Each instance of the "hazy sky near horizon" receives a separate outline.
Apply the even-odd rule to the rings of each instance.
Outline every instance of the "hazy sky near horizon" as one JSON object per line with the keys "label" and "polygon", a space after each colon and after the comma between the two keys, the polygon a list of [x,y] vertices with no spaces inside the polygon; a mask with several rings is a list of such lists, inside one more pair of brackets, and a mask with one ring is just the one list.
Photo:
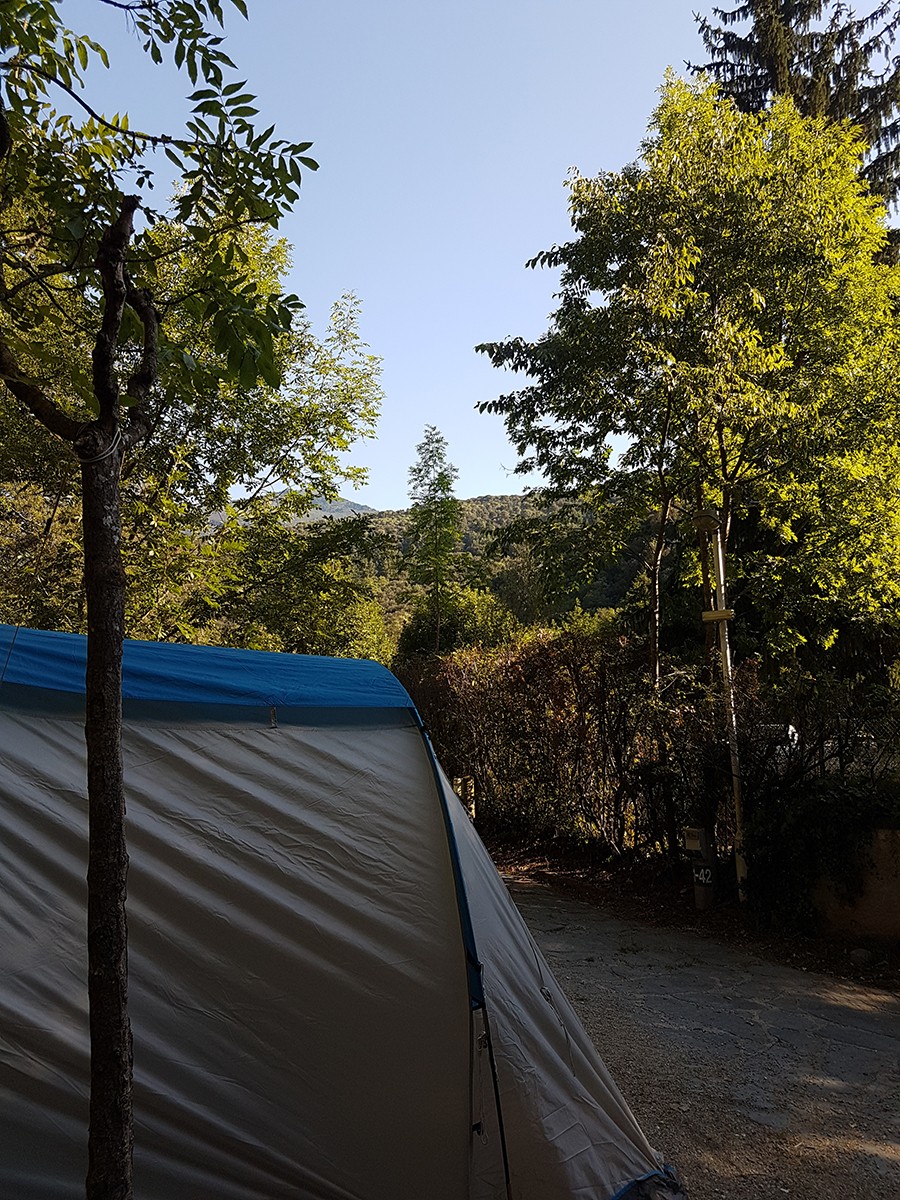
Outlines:
{"label": "hazy sky near horizon", "polygon": [[[280,137],[311,141],[320,170],[305,177],[301,200],[282,230],[295,249],[291,287],[300,295],[317,330],[324,331],[332,301],[349,290],[362,301],[362,335],[383,362],[384,401],[377,440],[357,443],[351,461],[369,468],[369,483],[350,497],[377,508],[407,507],[407,473],[426,424],[436,425],[448,440],[450,460],[459,468],[458,496],[521,491],[527,480],[511,473],[518,459],[497,417],[479,414],[474,406],[509,389],[514,381],[472,350],[480,342],[540,334],[554,305],[555,272],[525,270],[525,260],[569,235],[564,179],[571,166],[586,174],[617,169],[636,157],[667,65],[683,71],[685,59],[703,59],[692,12],[711,7],[693,0],[493,0],[434,6],[413,0],[249,0],[250,21],[229,14],[226,48],[260,100],[260,128],[276,121]],[[187,83],[168,71],[148,70],[130,50],[126,71],[104,80],[103,107],[128,111],[133,128],[160,129],[174,121]],[[113,54],[127,42],[122,15],[88,0],[63,0],[62,15],[74,28],[94,32]]]}

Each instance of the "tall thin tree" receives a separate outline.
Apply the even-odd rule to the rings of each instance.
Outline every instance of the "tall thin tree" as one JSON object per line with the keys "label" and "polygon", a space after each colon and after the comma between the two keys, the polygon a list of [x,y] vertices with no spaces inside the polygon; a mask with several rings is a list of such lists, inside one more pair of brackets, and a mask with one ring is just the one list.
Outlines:
{"label": "tall thin tree", "polygon": [[[274,352],[300,303],[295,297],[257,289],[232,235],[247,226],[274,228],[296,198],[309,143],[289,144],[250,123],[258,111],[223,48],[221,0],[101,0],[123,11],[144,52],[157,64],[169,53],[191,82],[184,134],[147,134],[131,127],[124,110],[105,118],[84,92],[108,54],[99,44],[66,28],[55,0],[5,0],[0,12],[0,379],[17,405],[69,447],[80,465],[88,638],[85,722],[89,835],[87,948],[91,1051],[91,1084],[86,1191],[89,1200],[129,1200],[133,1193],[132,1046],[127,1004],[126,843],[121,731],[125,577],[121,553],[121,476],[124,462],[161,426],[167,388],[194,403],[214,403],[229,379],[251,388],[260,379],[275,387],[281,380]],[[174,253],[156,238],[167,227],[206,267],[180,313],[159,304],[160,265]],[[163,151],[179,171],[179,188],[169,214],[154,211],[146,202],[157,151]],[[206,372],[178,335],[187,313],[207,328],[220,358],[216,371]],[[59,355],[59,344],[79,347],[82,353]],[[246,0],[230,0],[240,15],[247,16]]]}
{"label": "tall thin tree", "polygon": [[417,461],[409,470],[409,493],[412,503],[407,531],[408,542],[407,569],[411,579],[425,588],[434,634],[434,650],[438,653],[441,643],[442,618],[448,589],[454,581],[454,557],[460,538],[461,503],[452,492],[459,471],[447,458],[447,441],[435,426],[427,424],[422,442],[417,445]]}

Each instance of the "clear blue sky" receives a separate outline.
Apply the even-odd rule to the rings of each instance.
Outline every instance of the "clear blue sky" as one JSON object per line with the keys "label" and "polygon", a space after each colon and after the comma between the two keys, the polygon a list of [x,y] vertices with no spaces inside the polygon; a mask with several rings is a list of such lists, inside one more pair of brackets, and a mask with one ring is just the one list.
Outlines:
{"label": "clear blue sky", "polygon": [[[521,491],[526,480],[510,473],[517,460],[498,418],[476,413],[475,406],[507,389],[513,381],[472,351],[478,342],[540,334],[553,307],[554,273],[524,270],[525,259],[569,235],[563,179],[571,165],[588,174],[619,167],[636,157],[666,67],[703,57],[692,12],[711,8],[700,0],[460,0],[450,5],[414,0],[249,0],[250,22],[230,17],[227,50],[260,98],[261,127],[276,120],[281,137],[312,141],[321,170],[305,177],[303,197],[283,229],[294,248],[293,288],[303,298],[316,328],[323,329],[332,300],[349,289],[362,299],[362,334],[383,361],[385,398],[377,440],[357,444],[352,461],[369,468],[369,483],[352,497],[379,509],[407,506],[407,471],[426,422],[437,426],[447,438],[461,497]],[[185,84],[167,72],[145,72],[132,61],[126,78],[113,75],[105,85],[107,109],[128,109],[133,126],[151,130],[171,121]],[[62,15],[76,29],[93,29],[112,52],[124,43],[124,21],[92,0],[64,0]]]}

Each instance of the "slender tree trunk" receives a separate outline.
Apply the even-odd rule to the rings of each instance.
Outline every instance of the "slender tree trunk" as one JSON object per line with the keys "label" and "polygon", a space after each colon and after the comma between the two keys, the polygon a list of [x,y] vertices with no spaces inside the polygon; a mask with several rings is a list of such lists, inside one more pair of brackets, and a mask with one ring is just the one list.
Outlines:
{"label": "slender tree trunk", "polygon": [[[698,530],[698,543],[701,580],[702,605],[705,612],[713,608],[713,588],[709,533]],[[715,627],[706,621],[703,626],[705,640],[703,682],[710,685],[713,678],[713,658],[716,642]],[[695,482],[695,510],[698,515],[704,511],[702,487],[698,476]]]}
{"label": "slender tree trunk", "polygon": [[85,736],[87,745],[89,825],[88,891],[88,975],[91,1051],[91,1082],[87,1200],[131,1200],[133,1129],[132,1104],[132,1040],[127,1008],[127,932],[125,907],[128,860],[125,833],[125,805],[121,745],[121,698],[125,579],[121,559],[119,490],[120,448],[109,438],[114,450],[98,461],[82,463],[84,552],[88,629]]}
{"label": "slender tree trunk", "polygon": [[[159,320],[150,292],[133,287],[125,262],[139,196],[123,196],[118,215],[101,237],[95,262],[103,291],[103,314],[92,355],[93,388],[99,415],[86,425],[66,413],[48,393],[21,371],[13,350],[0,333],[0,374],[6,387],[47,429],[71,445],[82,463],[84,571],[87,619],[86,724],[89,832],[87,933],[91,1055],[87,1200],[132,1200],[132,1042],[127,1010],[127,932],[125,908],[128,860],[125,836],[125,810],[121,742],[122,645],[124,636],[125,577],[121,559],[120,474],[124,452],[150,434],[150,422],[143,405],[157,380]],[[121,423],[121,386],[117,371],[117,349],[125,306],[129,305],[144,328],[142,355],[125,388],[130,400],[127,422]],[[4,125],[0,119],[0,159]]]}
{"label": "slender tree trunk", "polygon": [[[710,831],[711,837],[715,840],[718,812],[721,795],[721,782],[716,763],[706,754],[702,763],[702,784],[701,793],[697,800],[696,809],[700,823]],[[706,702],[708,707],[710,728],[714,728],[716,720],[713,701],[714,663],[716,648],[716,630],[713,622],[705,621],[703,625],[705,646],[701,680],[707,690]],[[698,529],[698,544],[701,580],[702,607],[705,612],[713,609],[713,590],[710,534]],[[702,487],[699,476],[695,480],[695,508],[698,515],[704,511]]]}
{"label": "slender tree trunk", "polygon": [[665,538],[671,504],[670,498],[665,496],[661,505],[658,526],[652,550],[649,571],[650,595],[649,630],[649,660],[651,681],[655,691],[659,691],[660,679],[660,635],[661,613],[660,580],[662,559],[665,548]]}
{"label": "slender tree trunk", "polygon": [[435,643],[434,647],[435,655],[439,653],[440,649],[442,626],[442,580],[435,576],[432,587],[432,595],[431,600],[433,608],[435,633]]}
{"label": "slender tree trunk", "polygon": [[[649,628],[649,661],[651,683],[655,697],[659,698],[661,678],[660,650],[661,602],[661,563],[665,548],[665,537],[672,502],[670,496],[666,493],[661,504],[658,527],[653,545],[649,567],[650,597]],[[654,796],[658,794],[662,807],[662,818],[666,841],[666,852],[670,862],[677,861],[680,855],[679,831],[670,775],[668,746],[665,731],[659,728],[656,743],[655,782],[648,787],[648,809],[654,808]],[[659,710],[655,718],[659,720]]]}

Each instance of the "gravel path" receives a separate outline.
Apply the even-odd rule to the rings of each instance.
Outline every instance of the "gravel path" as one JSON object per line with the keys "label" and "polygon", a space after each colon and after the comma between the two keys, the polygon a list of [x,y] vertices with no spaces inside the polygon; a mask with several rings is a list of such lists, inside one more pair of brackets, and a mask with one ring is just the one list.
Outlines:
{"label": "gravel path", "polygon": [[774,964],[696,935],[629,922],[555,892],[541,882],[518,876],[508,881],[513,898],[650,1139],[679,1169],[694,1200],[900,1200],[900,997]]}

